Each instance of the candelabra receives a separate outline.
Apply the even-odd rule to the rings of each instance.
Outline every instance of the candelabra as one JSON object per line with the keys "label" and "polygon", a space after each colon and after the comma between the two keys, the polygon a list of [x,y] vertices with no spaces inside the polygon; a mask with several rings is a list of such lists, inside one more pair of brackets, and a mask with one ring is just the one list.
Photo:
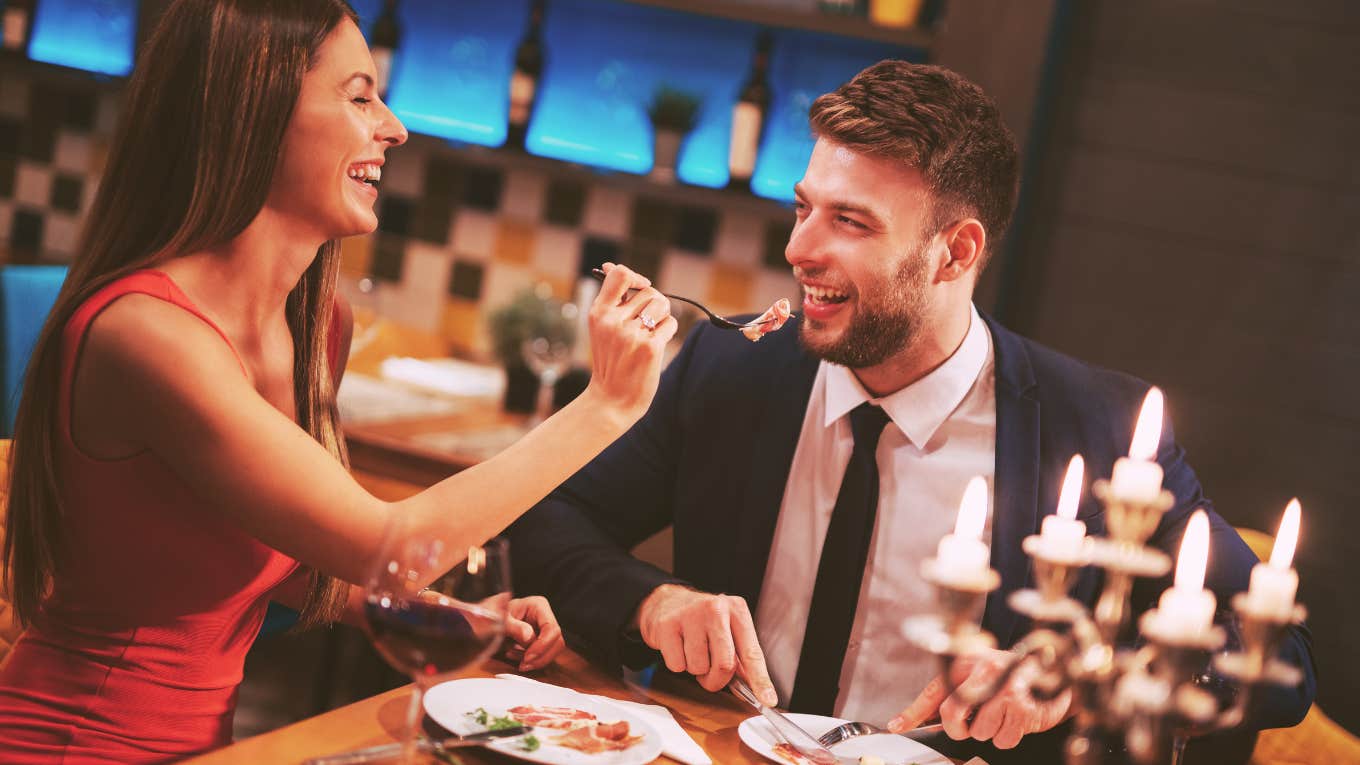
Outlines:
{"label": "candelabra", "polygon": [[[1130,617],[1130,599],[1135,579],[1160,577],[1171,569],[1170,556],[1145,544],[1174,500],[1165,489],[1148,499],[1132,499],[1112,490],[1109,482],[1097,481],[1092,490],[1106,508],[1108,538],[1085,537],[1076,545],[1058,545],[1045,534],[1025,538],[1022,548],[1034,561],[1035,588],[1013,592],[1006,602],[1035,625],[1012,649],[1005,668],[992,682],[972,693],[951,686],[973,708],[1000,693],[1023,666],[1030,666],[1029,693],[1044,701],[1071,690],[1075,728],[1065,747],[1067,765],[1097,765],[1105,756],[1105,743],[1122,739],[1127,758],[1140,765],[1178,764],[1187,739],[1240,725],[1254,691],[1263,685],[1298,685],[1303,673],[1274,657],[1288,626],[1303,619],[1304,607],[1267,608],[1242,592],[1231,601],[1239,626],[1241,648],[1225,654],[1226,630],[1215,626],[1188,626],[1165,604],[1142,615],[1137,624],[1143,640],[1141,647],[1124,647],[1118,642]],[[954,665],[960,658],[997,644],[976,622],[984,598],[1000,585],[999,575],[985,566],[962,574],[942,560],[942,556],[923,562],[923,576],[937,588],[940,614],[909,618],[903,628],[908,639],[940,658],[943,679],[954,686]],[[1103,590],[1092,611],[1067,595],[1078,572],[1088,564],[1105,570]],[[1233,701],[1224,703],[1195,683],[1211,664],[1240,687]]]}

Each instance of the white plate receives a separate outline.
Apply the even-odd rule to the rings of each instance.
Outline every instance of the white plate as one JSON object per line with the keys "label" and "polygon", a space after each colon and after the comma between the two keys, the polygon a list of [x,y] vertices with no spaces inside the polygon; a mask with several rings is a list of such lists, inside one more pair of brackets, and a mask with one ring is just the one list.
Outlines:
{"label": "white plate", "polygon": [[491,678],[470,678],[445,682],[431,688],[424,696],[424,707],[430,718],[452,732],[464,735],[485,730],[466,716],[481,707],[492,716],[504,716],[508,708],[524,705],[568,707],[594,713],[598,719],[607,722],[622,720],[629,722],[630,735],[642,735],[644,739],[626,750],[594,754],[589,754],[552,744],[552,739],[565,731],[542,728],[531,728],[542,745],[533,752],[523,751],[519,737],[494,742],[487,747],[522,760],[550,765],[645,765],[660,756],[662,749],[661,737],[641,718],[619,706],[567,689],[520,681]]}
{"label": "white plate", "polygon": [[[890,765],[951,765],[951,760],[923,744],[904,737],[890,734],[877,734],[854,738],[837,745],[831,750],[839,757],[856,759],[865,755],[876,755]],[[788,762],[777,755],[773,748],[780,740],[768,722],[761,715],[745,719],[738,727],[739,737],[747,746],[768,759],[782,765]],[[818,737],[846,721],[838,718],[798,713],[785,713],[787,717],[814,737]]]}

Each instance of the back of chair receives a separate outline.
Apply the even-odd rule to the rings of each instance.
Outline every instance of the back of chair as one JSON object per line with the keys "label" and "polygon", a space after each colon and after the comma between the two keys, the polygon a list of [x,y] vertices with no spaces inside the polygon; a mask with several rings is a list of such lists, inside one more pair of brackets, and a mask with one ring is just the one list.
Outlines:
{"label": "back of chair", "polygon": [[0,268],[0,397],[0,435],[11,436],[24,376],[32,350],[42,326],[54,303],[67,274],[67,267],[54,265],[11,265]]}
{"label": "back of chair", "polygon": [[[1,577],[0,580],[0,667],[2,667],[7,659],[11,648],[21,632],[14,619],[7,592]],[[11,440],[0,440],[0,545],[3,544],[5,529],[5,515],[3,510],[7,503],[8,491],[8,470]]]}

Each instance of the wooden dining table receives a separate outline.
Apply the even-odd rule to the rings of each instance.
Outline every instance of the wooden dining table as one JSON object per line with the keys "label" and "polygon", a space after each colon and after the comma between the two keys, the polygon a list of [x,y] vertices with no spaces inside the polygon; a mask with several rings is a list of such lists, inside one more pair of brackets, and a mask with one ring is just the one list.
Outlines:
{"label": "wooden dining table", "polygon": [[[658,673],[652,687],[643,687],[612,676],[574,652],[566,651],[549,667],[529,675],[535,679],[591,694],[666,706],[680,725],[718,765],[752,765],[769,762],[739,741],[738,724],[757,713],[728,693],[708,693],[690,680]],[[299,763],[307,758],[398,741],[403,731],[410,700],[411,686],[398,688],[237,743],[192,760],[195,765],[238,765],[264,763]],[[457,756],[469,765],[503,765],[516,761],[505,755],[477,748],[459,749]],[[496,660],[468,676],[489,677],[501,672],[515,672],[514,668]],[[655,763],[678,763],[673,759],[662,755]]]}

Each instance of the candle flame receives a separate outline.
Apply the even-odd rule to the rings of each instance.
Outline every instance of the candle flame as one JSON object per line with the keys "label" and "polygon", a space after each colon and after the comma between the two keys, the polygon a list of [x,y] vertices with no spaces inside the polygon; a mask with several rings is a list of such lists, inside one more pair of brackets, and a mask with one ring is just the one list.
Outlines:
{"label": "candle flame", "polygon": [[1084,461],[1080,454],[1072,456],[1062,486],[1057,507],[1057,514],[1061,517],[1071,520],[1076,518],[1084,472]]}
{"label": "candle flame", "polygon": [[1150,388],[1146,395],[1135,429],[1129,453],[1131,459],[1150,461],[1155,458],[1162,427],[1164,397],[1160,389],[1154,386]]}
{"label": "candle flame", "polygon": [[957,536],[973,539],[981,539],[987,513],[988,501],[988,489],[985,479],[980,476],[975,476],[969,481],[962,499],[954,533]]}
{"label": "candle flame", "polygon": [[467,570],[470,575],[476,575],[480,569],[484,568],[486,558],[485,549],[479,546],[469,547],[467,561]]}
{"label": "candle flame", "polygon": [[1290,568],[1296,550],[1297,540],[1299,532],[1301,507],[1298,499],[1293,497],[1287,506],[1276,537],[1269,564],[1276,569],[1286,570]]}
{"label": "candle flame", "polygon": [[1196,510],[1191,518],[1181,543],[1175,576],[1175,588],[1199,591],[1203,588],[1206,570],[1209,544],[1209,525],[1206,513],[1202,510]]}

